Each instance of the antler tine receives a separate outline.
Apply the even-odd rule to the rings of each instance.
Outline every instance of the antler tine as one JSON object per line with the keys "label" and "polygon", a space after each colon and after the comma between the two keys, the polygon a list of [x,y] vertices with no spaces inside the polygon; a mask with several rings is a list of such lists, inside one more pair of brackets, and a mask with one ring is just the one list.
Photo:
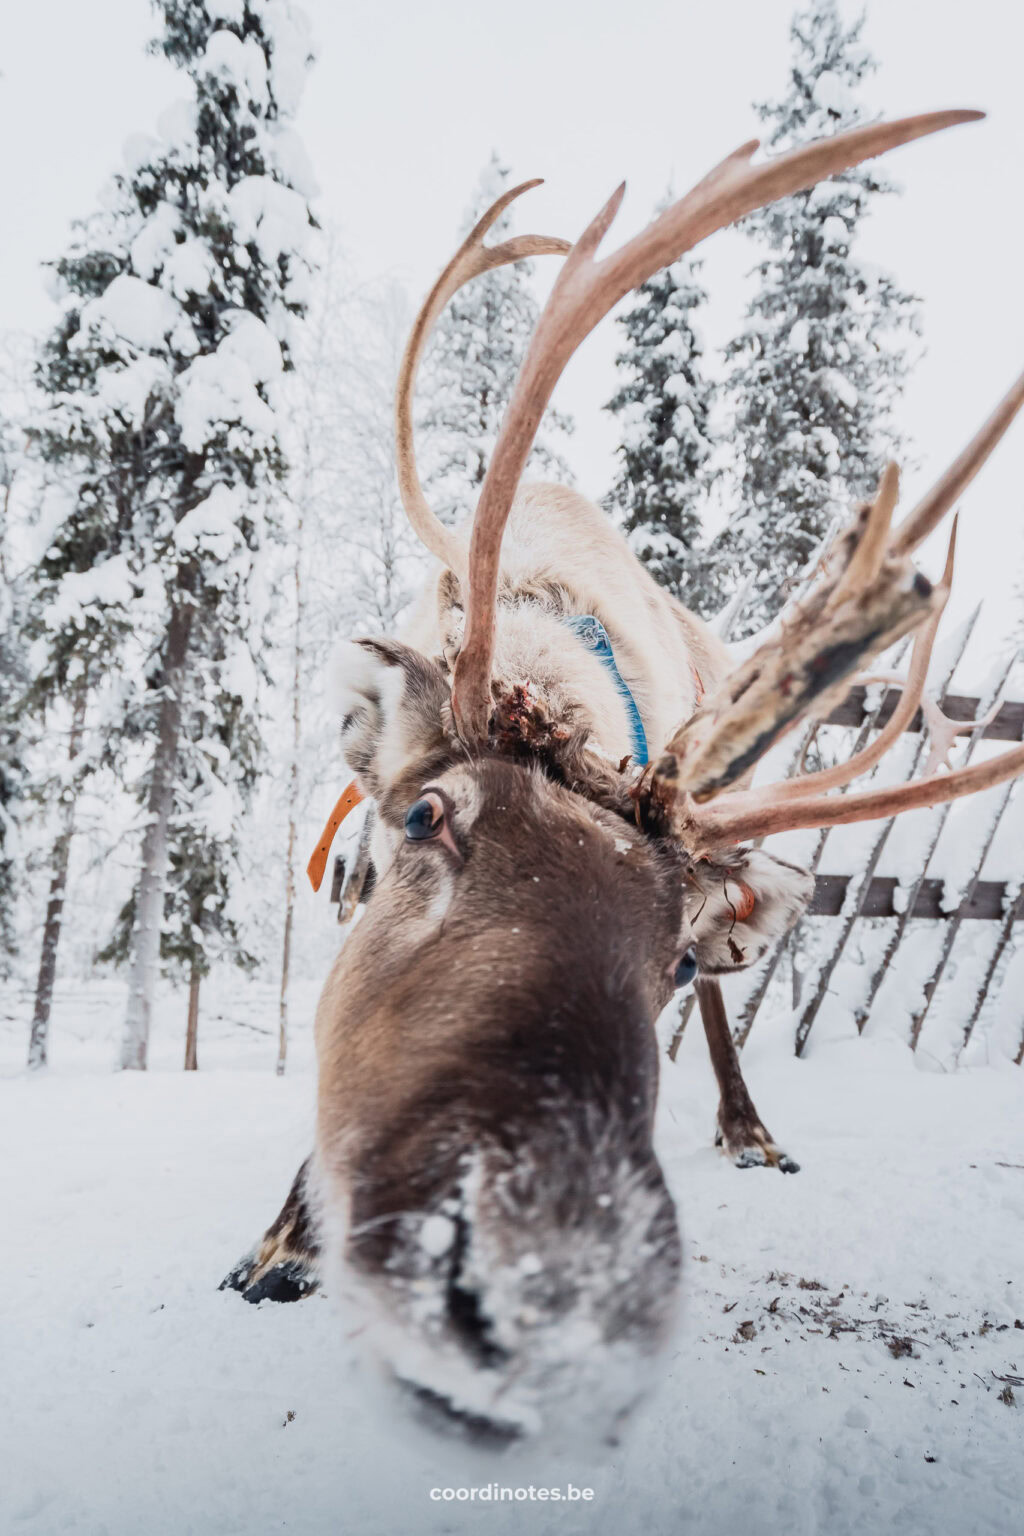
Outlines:
{"label": "antler tine", "polygon": [[889,720],[873,740],[846,762],[797,778],[747,791],[740,791],[728,801],[732,809],[754,808],[766,803],[789,803],[807,796],[844,786],[873,768],[886,754],[910,724],[921,705],[936,635],[951,589],[954,567],[957,525],[954,520],[943,575],[935,589],[936,605],[915,636],[911,662],[898,704]]}
{"label": "antler tine", "polygon": [[798,720],[812,712],[820,718],[846,694],[854,673],[870,658],[919,626],[946,598],[903,557],[895,558],[884,546],[898,482],[892,465],[883,475],[875,502],[861,512],[835,540],[809,589],[788,607],[758,648],[725,680],[717,694],[675,731],[653,773],[659,798],[675,800],[683,791],[702,803],[740,781]]}
{"label": "antler tine", "polygon": [[960,455],[896,530],[891,545],[894,555],[908,554],[922,542],[937,525],[982,467],[1024,403],[1024,373],[1022,373],[988,419]]}
{"label": "antler tine", "polygon": [[690,193],[666,210],[642,232],[599,262],[595,253],[621,202],[620,187],[573,248],[560,272],[531,341],[479,498],[470,546],[468,603],[464,644],[456,665],[452,702],[460,734],[467,743],[486,741],[490,711],[490,675],[501,541],[512,502],[538,426],[559,376],[582,340],[625,294],[716,231],[771,201],[796,192],[889,149],[953,125],[979,119],[985,114],[971,111],[947,111],[871,125],[799,148],[756,166],[750,163],[759,141],[749,141],[713,169]]}
{"label": "antler tine", "polygon": [[883,472],[875,499],[868,508],[864,530],[837,588],[837,600],[856,593],[874,582],[878,576],[886,555],[892,518],[899,496],[899,470],[895,463],[889,462]]}
{"label": "antler tine", "polygon": [[[845,765],[765,790],[739,792],[700,807],[687,795],[674,811],[678,834],[692,854],[699,855],[720,847],[787,831],[822,828],[894,816],[911,809],[926,808],[971,795],[1024,774],[1024,745],[982,763],[944,773],[928,773],[920,780],[836,797],[820,792],[844,784],[877,761],[900,732],[907,726],[922,699],[935,632],[952,583],[957,526],[954,521],[943,575],[936,589],[938,605],[916,637],[914,654],[904,693],[896,712],[874,743]],[[973,722],[970,729],[977,729],[983,722]]]}
{"label": "antler tine", "polygon": [[[703,802],[738,781],[803,714],[826,711],[841,695],[855,669],[904,634],[918,627],[944,599],[941,586],[936,593],[908,562],[911,549],[932,528],[1001,437],[1024,400],[1024,379],[1020,381],[924,501],[880,550],[896,483],[894,470],[886,471],[875,504],[835,540],[830,551],[831,564],[839,564],[841,574],[831,579],[826,570],[806,596],[785,611],[785,634],[773,633],[725,682],[719,693],[675,732],[655,770],[657,792],[662,801],[677,801],[684,792]],[[792,803],[806,792],[806,785],[781,788],[779,803]],[[837,771],[833,783],[845,782]]]}
{"label": "antler tine", "polygon": [[894,786],[857,792],[843,796],[811,796],[804,800],[764,805],[755,810],[732,809],[731,801],[740,797],[727,797],[706,808],[685,808],[681,820],[681,837],[693,853],[786,831],[827,827],[894,816],[911,809],[927,808],[982,791],[1024,774],[1024,744],[982,763]]}
{"label": "antler tine", "polygon": [[571,250],[570,242],[554,237],[532,235],[518,236],[491,247],[483,245],[483,238],[510,204],[527,191],[542,184],[543,178],[535,178],[507,190],[485,211],[438,278],[419,311],[407,341],[398,376],[395,400],[395,427],[397,470],[401,500],[413,529],[428,550],[463,578],[466,573],[466,552],[462,542],[435,516],[426,499],[416,468],[412,403],[417,373],[428,340],[439,315],[456,292],[470,280],[494,268],[537,255],[566,253]]}

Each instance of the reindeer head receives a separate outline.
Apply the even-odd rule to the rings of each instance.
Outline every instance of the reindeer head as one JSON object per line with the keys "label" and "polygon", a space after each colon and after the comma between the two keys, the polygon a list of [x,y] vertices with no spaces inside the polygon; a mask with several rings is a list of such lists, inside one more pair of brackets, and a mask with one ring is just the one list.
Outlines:
{"label": "reindeer head", "polygon": [[[784,731],[807,713],[828,710],[865,660],[914,627],[920,632],[904,704],[913,713],[951,572],[934,588],[908,560],[999,436],[992,424],[892,538],[895,474],[836,543],[808,595],[706,705],[678,728],[648,772],[617,769],[592,749],[587,718],[494,676],[501,537],[536,427],[565,359],[619,297],[723,223],[892,146],[974,115],[948,113],[856,130],[755,167],[747,145],[621,250],[597,262],[594,253],[618,205],[619,193],[571,250],[533,339],[480,497],[469,550],[430,513],[416,475],[409,400],[428,329],[448,297],[477,271],[566,244],[532,236],[489,249],[482,236],[521,187],[505,195],[482,219],[433,289],[416,324],[399,379],[397,422],[402,496],[415,528],[467,594],[465,634],[435,658],[393,641],[364,641],[346,648],[341,676],[344,754],[376,808],[377,889],[337,960],[318,1009],[318,1157],[325,1208],[325,1251],[344,1284],[369,1300],[393,1370],[428,1399],[474,1422],[519,1430],[588,1404],[605,1424],[633,1400],[672,1316],[680,1249],[673,1206],[651,1144],[658,1071],[653,1021],[679,984],[754,963],[786,930],[811,896],[811,876],[741,841],[769,830],[867,818],[994,783],[992,763],[897,790],[830,798],[827,793],[878,759],[878,742],[847,767],[769,790],[733,789]],[[1000,431],[1024,396],[1021,384],[1001,409]],[[1002,778],[1024,767],[1020,752],[998,760]]]}
{"label": "reindeer head", "polygon": [[[673,1206],[651,1145],[658,1070],[654,1022],[669,998],[701,968],[714,973],[752,963],[791,922],[809,896],[809,876],[757,850],[734,850],[717,863],[693,859],[651,819],[631,780],[588,753],[579,731],[512,733],[501,698],[494,707],[490,749],[469,753],[451,726],[450,679],[445,664],[390,640],[346,646],[340,668],[343,752],[375,804],[375,892],[338,958],[319,1011],[320,1157],[329,1207],[348,1213],[334,1251],[345,1251],[349,1280],[405,1335],[396,1370],[465,1413],[528,1426],[542,1397],[549,1412],[561,1397],[588,1397],[623,1408],[637,1390],[635,1366],[653,1353],[673,1314],[679,1246]],[[421,1340],[419,1357],[409,1358],[409,1337]]]}

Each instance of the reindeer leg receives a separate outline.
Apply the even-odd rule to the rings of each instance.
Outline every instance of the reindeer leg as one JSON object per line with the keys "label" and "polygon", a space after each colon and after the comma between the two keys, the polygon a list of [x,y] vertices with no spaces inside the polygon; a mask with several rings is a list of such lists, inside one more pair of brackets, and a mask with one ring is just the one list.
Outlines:
{"label": "reindeer leg", "polygon": [[283,1207],[258,1246],[242,1259],[222,1281],[219,1289],[233,1288],[252,1304],[266,1299],[283,1302],[299,1300],[315,1291],[319,1285],[318,1261],[319,1247],[314,1223],[311,1216],[306,1187],[309,1159],[298,1170]]}
{"label": "reindeer leg", "polygon": [[712,978],[698,978],[695,985],[699,1007],[720,1092],[717,1142],[738,1167],[772,1166],[787,1174],[799,1171],[799,1165],[777,1146],[758,1115],[743,1078],[736,1049],[729,1026],[719,981]]}

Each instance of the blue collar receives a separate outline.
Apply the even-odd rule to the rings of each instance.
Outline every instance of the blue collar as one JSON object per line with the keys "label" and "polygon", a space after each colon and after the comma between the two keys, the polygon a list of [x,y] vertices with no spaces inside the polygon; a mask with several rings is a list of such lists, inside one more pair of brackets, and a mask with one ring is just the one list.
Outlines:
{"label": "blue collar", "polygon": [[604,665],[611,675],[616,688],[626,708],[630,723],[632,755],[637,766],[645,766],[649,760],[647,740],[642,720],[633,695],[618,669],[611,644],[606,629],[599,619],[591,614],[564,619],[564,623]]}

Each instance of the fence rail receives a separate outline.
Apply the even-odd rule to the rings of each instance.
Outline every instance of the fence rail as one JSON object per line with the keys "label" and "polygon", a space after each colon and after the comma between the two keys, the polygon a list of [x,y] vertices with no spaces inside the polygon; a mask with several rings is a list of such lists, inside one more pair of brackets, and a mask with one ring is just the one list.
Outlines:
{"label": "fence rail", "polygon": [[[1013,896],[1013,887],[1006,881],[978,880],[966,903],[959,903],[950,910],[943,910],[944,880],[927,877],[921,882],[910,917],[915,919],[952,920],[959,914],[966,920],[1024,921],[1024,891]],[[899,882],[896,878],[875,876],[870,881],[860,905],[859,915],[865,918],[891,918],[902,915],[903,906],[895,903]],[[853,877],[846,875],[817,875],[815,891],[807,916],[840,916]],[[1010,907],[1006,905],[1008,891],[1011,895]]]}
{"label": "fence rail", "polygon": [[[828,724],[860,728],[870,719],[875,729],[884,726],[893,715],[901,697],[901,689],[889,688],[877,713],[868,707],[866,688],[859,685],[851,689],[847,697],[826,720]],[[1024,701],[1004,701],[985,731],[985,739],[1018,742],[1024,741]],[[944,710],[953,719],[969,724],[978,718],[982,701],[976,697],[947,693],[944,699]],[[922,715],[919,709],[906,729],[913,734],[922,730]]]}

